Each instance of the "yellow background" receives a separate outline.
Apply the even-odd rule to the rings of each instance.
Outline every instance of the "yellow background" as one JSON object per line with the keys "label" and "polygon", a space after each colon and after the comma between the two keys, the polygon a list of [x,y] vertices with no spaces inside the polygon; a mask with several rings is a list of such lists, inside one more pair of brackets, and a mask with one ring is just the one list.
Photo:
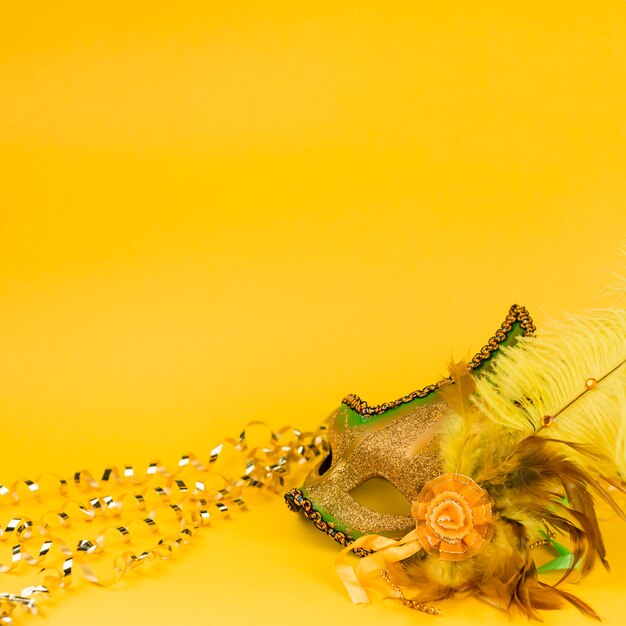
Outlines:
{"label": "yellow background", "polygon": [[[597,295],[624,261],[617,248],[626,236],[626,2],[434,1],[423,2],[56,3],[4,3],[0,11],[0,413],[2,424],[1,480],[130,462],[171,461],[191,449],[204,458],[221,437],[235,434],[251,418],[312,429],[350,391],[374,403],[389,400],[438,379],[451,355],[463,358],[486,342],[514,301],[528,306],[536,320],[613,302]],[[426,618],[391,605],[353,608],[333,571],[334,545],[274,500],[206,532],[172,561],[145,568],[108,591],[81,584],[47,612],[47,625],[131,623],[172,624],[253,623],[410,624]],[[626,608],[623,526],[613,520],[606,525],[613,573],[596,572],[577,591],[611,623],[619,624]],[[486,624],[507,618],[471,599],[443,605],[449,624]],[[570,610],[545,617],[548,624],[588,623]]]}

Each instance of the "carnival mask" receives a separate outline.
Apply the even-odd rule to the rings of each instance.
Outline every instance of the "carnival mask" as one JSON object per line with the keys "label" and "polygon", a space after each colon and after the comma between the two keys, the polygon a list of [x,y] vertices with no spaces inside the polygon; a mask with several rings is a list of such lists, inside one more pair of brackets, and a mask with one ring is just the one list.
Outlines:
{"label": "carnival mask", "polygon": [[[356,395],[346,395],[341,405],[327,420],[329,453],[312,469],[301,488],[290,491],[285,497],[292,510],[301,510],[320,529],[343,545],[361,535],[373,533],[398,538],[407,533],[415,524],[409,510],[402,514],[383,512],[388,508],[385,498],[399,500],[394,491],[409,503],[415,501],[424,485],[442,473],[442,466],[437,439],[442,420],[451,409],[439,391],[451,382],[447,378],[391,402],[372,407]],[[525,307],[513,305],[501,326],[490,340],[474,357],[467,366],[477,374],[488,367],[500,347],[513,345],[519,335],[528,336],[536,329]],[[361,490],[374,480],[378,480],[378,502],[377,511],[355,500],[355,491]],[[387,482],[381,489],[380,481]],[[374,490],[369,499],[376,495]]]}
{"label": "carnival mask", "polygon": [[[593,492],[626,518],[607,486],[626,494],[626,308],[602,309],[546,324],[540,335],[534,336],[534,325],[524,307],[513,306],[501,327],[470,363],[451,363],[449,377],[392,402],[372,407],[355,395],[348,396],[328,420],[328,455],[316,464],[300,489],[293,489],[284,496],[291,510],[301,510],[317,527],[344,546],[335,566],[354,603],[368,603],[370,590],[432,615],[441,611],[428,603],[470,592],[503,609],[539,618],[537,610],[559,608],[566,600],[591,617],[600,618],[584,601],[538,578],[540,573],[563,569],[562,582],[575,570],[585,575],[598,559],[607,566],[604,546],[594,504]],[[400,514],[387,511],[385,498],[367,507],[356,494],[374,480],[383,481],[410,503],[410,510]],[[558,556],[542,564],[532,551],[539,546],[552,546]],[[347,560],[351,551],[363,558],[354,566]],[[562,535],[570,546],[557,542]]]}

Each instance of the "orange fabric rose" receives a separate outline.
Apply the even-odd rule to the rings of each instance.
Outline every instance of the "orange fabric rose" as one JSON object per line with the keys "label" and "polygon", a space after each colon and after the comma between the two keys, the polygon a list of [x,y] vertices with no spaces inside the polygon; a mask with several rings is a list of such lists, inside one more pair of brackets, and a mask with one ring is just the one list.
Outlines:
{"label": "orange fabric rose", "polygon": [[437,555],[444,560],[456,561],[465,559],[474,555],[485,541],[489,541],[493,535],[492,512],[492,502],[487,492],[469,477],[454,473],[448,473],[433,479],[424,486],[417,500],[412,503],[412,515],[416,518],[417,539],[424,550]]}

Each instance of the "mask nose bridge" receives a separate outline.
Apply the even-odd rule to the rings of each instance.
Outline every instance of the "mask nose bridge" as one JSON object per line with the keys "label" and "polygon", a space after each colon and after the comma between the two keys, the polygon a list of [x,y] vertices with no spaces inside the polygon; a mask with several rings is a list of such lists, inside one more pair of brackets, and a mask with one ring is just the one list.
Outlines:
{"label": "mask nose bridge", "polygon": [[369,458],[370,464],[376,469],[371,477],[379,477],[389,481],[410,501],[416,498],[423,484],[440,472],[440,458],[434,440],[437,434],[440,421],[449,408],[442,399],[425,406],[418,407],[388,423],[361,442],[362,454]]}

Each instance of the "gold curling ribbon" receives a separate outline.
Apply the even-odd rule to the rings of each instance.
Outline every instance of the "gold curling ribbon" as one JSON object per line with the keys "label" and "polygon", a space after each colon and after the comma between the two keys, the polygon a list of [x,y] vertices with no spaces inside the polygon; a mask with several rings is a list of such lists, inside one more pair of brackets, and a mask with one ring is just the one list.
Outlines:
{"label": "gold curling ribbon", "polygon": [[[395,564],[419,552],[422,548],[417,529],[411,531],[401,539],[397,540],[377,535],[366,535],[359,538],[342,550],[336,558],[335,567],[351,599],[354,604],[366,604],[370,602],[368,589],[377,591],[386,597],[395,597],[394,590],[385,579],[381,577],[381,572],[393,570]],[[354,567],[346,560],[351,552],[360,547],[372,552],[358,561]]]}
{"label": "gold curling ribbon", "polygon": [[[0,484],[0,505],[15,507],[28,495],[34,504],[42,505],[41,485],[52,480],[57,495],[66,499],[63,506],[32,518],[14,513],[5,525],[0,524],[0,544],[9,544],[10,559],[0,559],[0,572],[11,572],[27,566],[38,567],[40,581],[16,594],[0,592],[0,625],[13,625],[14,611],[19,607],[36,614],[41,599],[72,583],[77,572],[93,584],[108,586],[115,583],[128,571],[155,559],[168,559],[178,548],[189,543],[199,529],[210,525],[215,515],[219,518],[229,517],[232,510],[246,510],[245,493],[257,489],[276,494],[282,493],[297,466],[303,466],[328,451],[324,426],[313,432],[303,432],[288,425],[275,432],[262,422],[250,422],[237,438],[228,438],[211,450],[208,462],[203,464],[194,454],[182,455],[175,469],[169,470],[158,461],[151,462],[141,474],[131,466],[106,468],[99,481],[87,470],[76,472],[70,481],[54,475],[47,475],[36,481],[28,480],[17,481],[9,487]],[[64,538],[78,523],[105,522],[101,532],[70,541]],[[229,447],[234,454],[232,462],[241,465],[243,471],[231,477],[215,468]],[[269,434],[261,445],[251,447],[248,442],[250,430],[257,427],[265,428]],[[95,564],[107,555],[111,555],[109,575],[96,574]],[[151,545],[145,550],[133,549],[133,542],[142,534],[153,538]],[[176,528],[173,532],[164,530],[168,524],[160,520],[168,515]],[[120,543],[126,548],[116,554],[111,546]],[[218,482],[217,487],[207,486],[208,481]]]}

